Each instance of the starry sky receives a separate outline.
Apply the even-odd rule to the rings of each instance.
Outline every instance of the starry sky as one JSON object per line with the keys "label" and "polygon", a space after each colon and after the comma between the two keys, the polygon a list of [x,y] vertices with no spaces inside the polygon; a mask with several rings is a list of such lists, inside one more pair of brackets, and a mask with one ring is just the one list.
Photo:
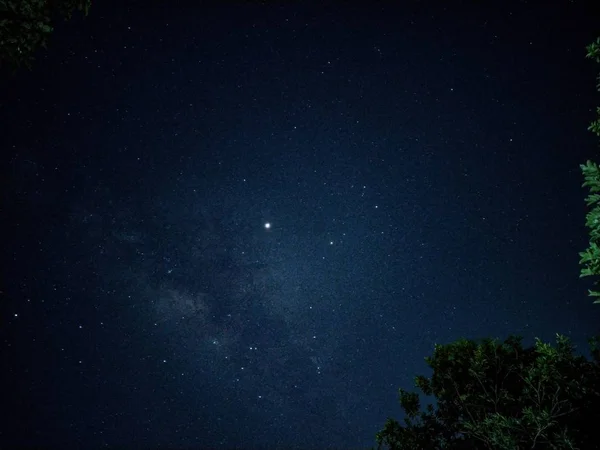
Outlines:
{"label": "starry sky", "polygon": [[524,336],[527,343],[565,333],[585,352],[586,338],[598,332],[600,310],[586,295],[590,283],[579,279],[578,253],[587,247],[583,179],[578,165],[599,154],[595,136],[586,129],[600,100],[595,88],[598,67],[585,58],[585,48],[600,32],[588,3],[564,0],[540,8],[521,0],[485,7],[464,1],[437,3],[422,1],[357,6],[202,2],[95,2],[88,16],[57,25],[46,52],[39,53],[32,71],[1,75],[0,92],[4,240],[0,339],[4,377],[0,439],[6,446],[25,445],[52,448],[369,448],[388,415],[401,418],[396,389],[411,388],[414,375],[429,374],[424,359],[438,345],[466,338]]}

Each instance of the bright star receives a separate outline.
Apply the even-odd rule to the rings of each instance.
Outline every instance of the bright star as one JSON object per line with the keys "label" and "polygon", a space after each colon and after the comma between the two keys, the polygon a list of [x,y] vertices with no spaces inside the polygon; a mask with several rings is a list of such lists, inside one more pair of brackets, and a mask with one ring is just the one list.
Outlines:
{"label": "bright star", "polygon": [[271,227],[271,223],[267,222],[267,224],[266,222],[264,226],[265,228],[266,229],[270,229]]}

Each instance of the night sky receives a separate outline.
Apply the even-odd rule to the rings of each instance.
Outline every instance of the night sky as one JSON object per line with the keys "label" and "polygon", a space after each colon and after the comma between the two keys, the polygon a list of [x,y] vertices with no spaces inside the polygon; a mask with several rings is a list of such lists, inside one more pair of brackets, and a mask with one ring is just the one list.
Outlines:
{"label": "night sky", "polygon": [[570,336],[582,352],[587,350],[586,338],[599,331],[600,309],[586,294],[591,282],[579,279],[578,253],[587,247],[585,191],[579,163],[600,158],[596,136],[586,130],[600,101],[595,79],[600,67],[585,58],[585,48],[600,32],[589,3],[564,0],[538,7],[519,0],[483,7],[457,1],[439,7],[430,2],[396,2],[404,6],[310,6],[246,3],[95,2],[88,17],[57,24],[46,51],[39,52],[32,70],[2,75],[0,89],[3,236],[0,338],[3,376],[0,445],[57,448],[216,448],[277,449],[368,448],[388,416],[402,418],[396,390],[412,388],[414,375],[429,374],[424,359],[438,345],[466,338],[523,336],[528,346],[536,336],[551,341],[557,332]]}

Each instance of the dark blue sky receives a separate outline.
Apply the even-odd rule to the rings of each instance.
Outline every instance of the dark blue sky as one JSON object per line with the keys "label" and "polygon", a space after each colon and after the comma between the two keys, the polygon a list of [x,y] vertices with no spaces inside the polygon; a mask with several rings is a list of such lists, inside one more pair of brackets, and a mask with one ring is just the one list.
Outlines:
{"label": "dark blue sky", "polygon": [[590,283],[579,279],[578,253],[586,247],[584,188],[579,164],[598,156],[596,138],[586,129],[600,100],[594,88],[599,67],[585,58],[585,48],[600,32],[588,3],[559,1],[541,7],[514,1],[486,8],[455,1],[443,8],[424,1],[392,7],[266,5],[198,6],[141,2],[95,2],[88,18],[57,25],[46,52],[40,53],[32,71],[1,79],[4,234],[1,339],[5,377],[0,440],[8,447],[20,445],[54,448],[366,448],[389,415],[401,418],[396,389],[411,388],[414,375],[428,372],[424,360],[440,342],[514,334],[551,340],[557,332],[569,335],[584,352],[587,337],[598,332],[600,309],[585,295]]}

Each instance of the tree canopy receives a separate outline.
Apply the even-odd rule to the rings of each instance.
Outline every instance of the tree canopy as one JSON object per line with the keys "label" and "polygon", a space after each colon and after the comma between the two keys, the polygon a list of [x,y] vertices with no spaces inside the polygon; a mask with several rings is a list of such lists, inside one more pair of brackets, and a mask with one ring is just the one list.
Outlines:
{"label": "tree canopy", "polygon": [[[586,217],[586,226],[589,230],[590,239],[588,248],[584,251],[579,253],[582,267],[580,277],[593,276],[597,277],[600,273],[600,171],[597,163],[588,160],[585,165],[580,165],[585,181],[582,187],[588,187],[590,192],[585,200],[587,205],[591,208]],[[595,41],[586,47],[587,52],[586,57],[592,59],[597,63],[600,63],[600,36]],[[589,125],[588,130],[600,137],[600,107],[596,107],[597,118]],[[600,291],[596,290],[589,290],[589,295],[593,297],[600,297]],[[596,88],[600,93],[600,73],[597,78]],[[596,299],[593,303],[600,304],[600,299]],[[598,287],[598,278],[593,282]]]}
{"label": "tree canopy", "polygon": [[595,420],[589,420],[596,415],[600,407],[600,361],[599,338],[590,339],[592,361],[574,354],[574,347],[566,336],[556,335],[556,347],[536,339],[534,346],[523,348],[521,337],[511,336],[503,342],[486,338],[478,342],[462,339],[447,345],[435,345],[434,355],[425,359],[434,372],[431,378],[416,376],[415,385],[426,396],[435,396],[435,404],[430,404],[421,412],[421,396],[417,393],[399,389],[400,404],[405,413],[404,426],[393,419],[388,419],[384,427],[376,436],[379,447],[393,450],[438,449],[584,449],[597,447],[598,439]]}
{"label": "tree canopy", "polygon": [[87,16],[92,0],[0,0],[0,67],[10,67],[13,71],[22,66],[30,68],[33,61],[35,52],[41,47],[46,47],[49,35],[53,30],[52,24],[59,18],[70,19],[74,11],[83,11]]}

